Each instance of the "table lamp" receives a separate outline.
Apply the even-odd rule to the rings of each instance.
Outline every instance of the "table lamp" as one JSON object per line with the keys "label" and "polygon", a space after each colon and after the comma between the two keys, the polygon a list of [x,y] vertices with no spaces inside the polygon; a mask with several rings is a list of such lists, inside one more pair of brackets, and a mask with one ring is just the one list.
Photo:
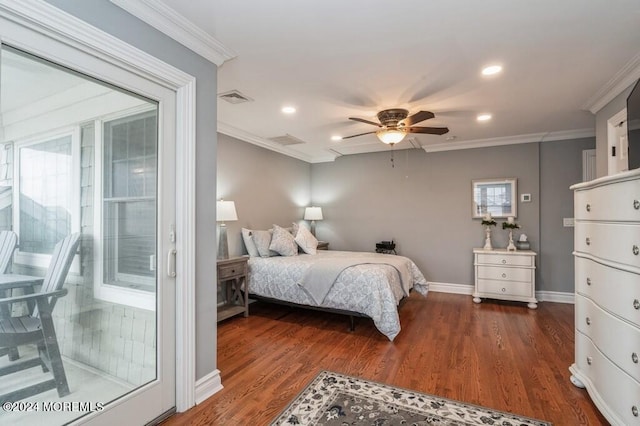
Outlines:
{"label": "table lamp", "polygon": [[316,236],[315,229],[316,225],[315,220],[323,220],[322,209],[319,207],[308,207],[305,209],[304,220],[311,220],[311,231],[312,235]]}
{"label": "table lamp", "polygon": [[235,205],[233,201],[227,201],[221,200],[217,201],[216,210],[216,218],[217,222],[220,222],[220,238],[218,248],[218,259],[229,259],[227,234],[227,230],[225,222],[238,220]]}

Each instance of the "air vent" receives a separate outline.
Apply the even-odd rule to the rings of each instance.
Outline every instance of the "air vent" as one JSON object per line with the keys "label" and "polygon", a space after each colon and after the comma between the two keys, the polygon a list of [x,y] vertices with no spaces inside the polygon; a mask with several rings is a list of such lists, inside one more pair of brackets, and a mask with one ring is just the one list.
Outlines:
{"label": "air vent", "polygon": [[304,144],[305,142],[288,134],[285,134],[287,135],[276,137],[270,138],[270,140],[283,146],[287,146],[299,144]]}
{"label": "air vent", "polygon": [[232,104],[236,104],[253,101],[254,100],[244,95],[237,90],[233,90],[217,95],[222,99]]}

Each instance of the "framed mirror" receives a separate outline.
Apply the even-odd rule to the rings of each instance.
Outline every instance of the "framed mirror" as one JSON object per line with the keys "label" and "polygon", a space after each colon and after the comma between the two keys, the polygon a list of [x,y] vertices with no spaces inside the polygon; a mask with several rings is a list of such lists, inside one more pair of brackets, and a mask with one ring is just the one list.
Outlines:
{"label": "framed mirror", "polygon": [[517,178],[497,178],[495,179],[472,180],[472,218],[481,218],[489,212],[493,218],[498,218],[517,217]]}

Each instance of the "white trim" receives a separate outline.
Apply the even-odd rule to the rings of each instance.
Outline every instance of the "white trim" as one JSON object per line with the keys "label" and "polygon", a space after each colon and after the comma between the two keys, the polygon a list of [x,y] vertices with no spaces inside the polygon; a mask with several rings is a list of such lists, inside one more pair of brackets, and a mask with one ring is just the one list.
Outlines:
{"label": "white trim", "polygon": [[[472,295],[475,287],[472,285],[437,282],[428,282],[429,291],[454,294],[467,295]],[[575,303],[575,294],[571,292],[543,291],[536,291],[536,297],[538,301],[573,304]]]}
{"label": "white trim", "polygon": [[599,90],[590,98],[584,104],[581,109],[591,111],[594,115],[599,111],[627,88],[636,82],[640,77],[640,53],[638,53],[617,73]]}
{"label": "white trim", "polygon": [[213,395],[223,389],[223,386],[221,380],[220,371],[216,369],[202,378],[197,380],[196,383],[195,400],[196,404],[200,404]]}
{"label": "white trim", "polygon": [[176,158],[177,226],[182,232],[177,235],[176,249],[182,254],[176,257],[176,267],[179,274],[176,278],[176,408],[180,413],[195,405],[195,196],[195,118],[196,114],[194,77],[80,20],[41,0],[0,0],[0,16],[29,27],[51,38],[62,41],[80,50],[176,91]]}
{"label": "white trim", "polygon": [[324,156],[312,157],[286,148],[276,143],[255,135],[248,132],[222,122],[218,121],[218,132],[269,150],[310,163],[330,162],[335,160],[339,156],[332,152],[327,152]]}
{"label": "white trim", "polygon": [[575,304],[575,292],[543,291],[536,291],[536,297],[538,301],[570,304]]}
{"label": "white trim", "polygon": [[[626,126],[622,129],[618,128],[619,123],[626,122],[627,116],[627,109],[626,106],[622,110],[615,114],[607,120],[607,149],[606,153],[607,161],[607,175],[614,175],[626,170],[619,170],[620,166],[620,159],[622,154],[620,144],[617,139],[619,135],[620,130],[624,130],[624,134],[626,138]],[[612,147],[616,147],[618,152],[616,156],[612,155]]]}
{"label": "white trim", "polygon": [[222,43],[194,24],[176,11],[160,1],[144,0],[109,0],[114,4],[140,19],[194,52],[219,66],[228,60],[238,56],[235,52],[226,47]]}
{"label": "white trim", "polygon": [[472,295],[474,290],[474,286],[465,284],[444,283],[440,282],[428,282],[429,290],[430,291],[446,293],[466,295]]}
{"label": "white trim", "polygon": [[566,140],[595,137],[595,129],[578,129],[572,130],[553,132],[549,132],[511,136],[455,142],[448,142],[424,145],[423,148],[426,152],[437,152],[466,149],[519,144],[539,142]]}

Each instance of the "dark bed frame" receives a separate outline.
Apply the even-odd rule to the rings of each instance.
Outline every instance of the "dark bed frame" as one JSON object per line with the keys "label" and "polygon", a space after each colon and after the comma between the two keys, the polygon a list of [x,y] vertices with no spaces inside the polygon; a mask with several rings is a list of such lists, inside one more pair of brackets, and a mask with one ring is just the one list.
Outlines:
{"label": "dark bed frame", "polygon": [[[301,304],[270,298],[249,293],[249,298],[254,300],[277,304],[292,307],[306,309],[338,314],[348,316],[349,318],[349,331],[351,332],[355,331],[355,317],[372,319],[369,316],[358,312],[325,307],[321,307]],[[407,298],[408,297],[404,297],[399,301],[398,310],[403,305]],[[410,292],[414,290],[411,288]]]}
{"label": "dark bed frame", "polygon": [[371,318],[364,314],[352,311],[339,309],[306,305],[270,298],[249,293],[249,297],[250,299],[292,307],[313,310],[349,316],[349,331],[353,332],[355,329],[355,317],[366,318]]}

